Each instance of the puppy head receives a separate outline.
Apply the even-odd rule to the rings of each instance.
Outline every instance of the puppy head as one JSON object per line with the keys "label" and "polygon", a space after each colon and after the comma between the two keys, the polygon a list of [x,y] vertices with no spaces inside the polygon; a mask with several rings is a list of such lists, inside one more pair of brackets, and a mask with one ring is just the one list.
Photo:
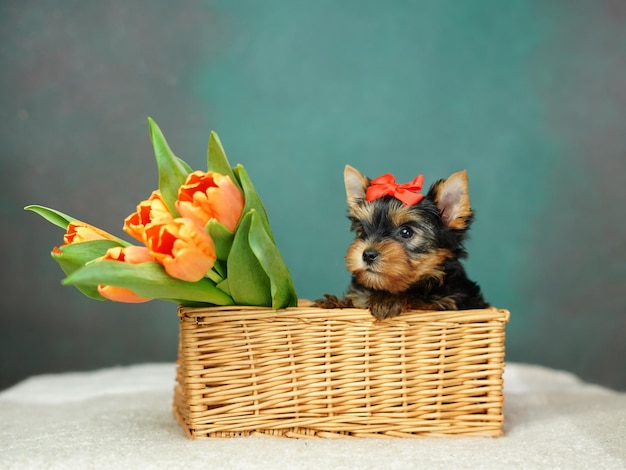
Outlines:
{"label": "puppy head", "polygon": [[371,181],[349,165],[345,167],[344,176],[349,218],[357,238],[351,243],[346,255],[347,267],[359,283],[367,288],[395,293],[405,292],[411,285],[421,281],[434,281],[442,284],[445,273],[444,265],[446,260],[464,257],[465,253],[462,244],[471,223],[473,215],[469,202],[467,173],[463,171],[455,173],[448,178],[434,183],[424,198],[416,204],[408,205],[389,195],[368,201],[366,193]]}

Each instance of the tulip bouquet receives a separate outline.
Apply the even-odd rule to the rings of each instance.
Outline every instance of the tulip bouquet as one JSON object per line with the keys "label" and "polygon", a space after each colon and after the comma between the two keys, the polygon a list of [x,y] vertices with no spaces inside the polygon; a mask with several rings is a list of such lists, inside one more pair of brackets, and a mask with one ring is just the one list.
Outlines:
{"label": "tulip bouquet", "polygon": [[159,175],[158,188],[125,219],[122,230],[141,244],[132,244],[87,223],[75,219],[59,211],[38,205],[24,207],[65,230],[64,245],[54,248],[51,254],[67,276],[62,283],[66,285],[73,285],[89,298],[127,302],[143,302],[155,299],[170,301],[186,306],[227,305],[243,305],[266,306],[276,309],[297,305],[297,297],[289,272],[276,246],[265,209],[243,165],[231,167],[217,134],[211,131],[208,149],[208,171],[194,171],[181,159],[174,155],[160,129],[152,119],[148,119]]}

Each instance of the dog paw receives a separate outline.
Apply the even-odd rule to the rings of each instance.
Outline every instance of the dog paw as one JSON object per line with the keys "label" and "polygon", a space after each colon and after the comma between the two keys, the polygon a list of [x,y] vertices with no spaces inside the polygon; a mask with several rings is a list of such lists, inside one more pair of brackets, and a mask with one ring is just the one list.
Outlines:
{"label": "dog paw", "polygon": [[372,315],[378,320],[382,320],[394,317],[398,315],[404,311],[403,303],[394,298],[386,298],[380,299],[373,296],[370,300],[370,310]]}
{"label": "dog paw", "polygon": [[352,301],[345,299],[339,299],[337,296],[329,294],[324,294],[324,298],[313,301],[312,306],[314,307],[326,309],[343,308],[352,308],[353,306]]}

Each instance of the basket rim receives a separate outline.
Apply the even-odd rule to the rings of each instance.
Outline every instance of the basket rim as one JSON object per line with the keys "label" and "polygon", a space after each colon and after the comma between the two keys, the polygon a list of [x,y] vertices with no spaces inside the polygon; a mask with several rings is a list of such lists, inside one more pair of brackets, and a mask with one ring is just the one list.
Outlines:
{"label": "basket rim", "polygon": [[360,323],[379,324],[440,323],[466,323],[494,321],[508,323],[510,319],[510,310],[493,307],[482,309],[437,311],[415,310],[404,312],[400,315],[389,319],[381,320],[376,320],[367,309],[352,308],[338,309],[324,309],[308,305],[302,300],[299,306],[276,310],[266,307],[239,305],[203,307],[189,307],[179,306],[178,311],[179,318],[196,318],[201,317],[213,321],[250,320],[285,321],[289,320],[306,321],[356,322]]}

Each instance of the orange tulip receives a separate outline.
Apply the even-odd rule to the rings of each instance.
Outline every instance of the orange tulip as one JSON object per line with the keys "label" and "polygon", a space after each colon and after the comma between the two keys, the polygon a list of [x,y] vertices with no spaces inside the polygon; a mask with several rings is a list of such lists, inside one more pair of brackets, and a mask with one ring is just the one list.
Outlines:
{"label": "orange tulip", "polygon": [[93,240],[107,239],[112,240],[116,240],[118,238],[98,228],[83,222],[75,220],[69,223],[64,238],[64,244],[68,245],[70,244],[83,242]]}
{"label": "orange tulip", "polygon": [[123,229],[124,231],[138,240],[144,242],[143,236],[145,228],[148,224],[153,222],[157,223],[162,222],[169,221],[173,219],[166,206],[159,191],[155,190],[151,194],[150,198],[139,203],[136,212],[131,214],[125,219]]}
{"label": "orange tulip", "polygon": [[206,231],[192,220],[187,218],[178,218],[166,223],[152,223],[145,227],[145,242],[153,258],[161,264],[169,275],[175,278],[190,282],[199,281],[212,268],[216,258],[215,247],[212,239]]}
{"label": "orange tulip", "polygon": [[244,199],[241,192],[228,176],[213,172],[194,171],[187,178],[186,182],[180,187],[175,205],[181,216],[193,219],[199,224],[204,227],[210,219],[215,219],[233,232],[238,224],[244,205]]}
{"label": "orange tulip", "polygon": [[[144,247],[132,246],[127,247],[113,247],[108,250],[101,260],[113,260],[133,264],[137,264],[154,260],[153,259],[148,249]],[[117,286],[103,285],[98,285],[97,290],[102,296],[110,300],[115,301],[129,303],[138,303],[150,301],[152,299],[139,296],[129,289]]]}

